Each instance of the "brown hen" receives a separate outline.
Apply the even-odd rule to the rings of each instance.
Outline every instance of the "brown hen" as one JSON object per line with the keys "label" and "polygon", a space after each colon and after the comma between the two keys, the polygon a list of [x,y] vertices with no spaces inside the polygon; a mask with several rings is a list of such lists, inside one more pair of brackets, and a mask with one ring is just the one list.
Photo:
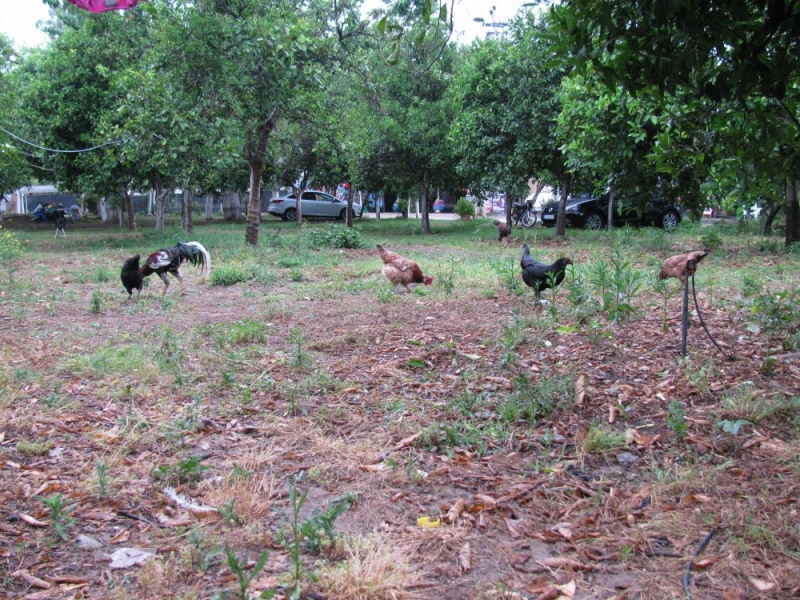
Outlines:
{"label": "brown hen", "polygon": [[413,283],[418,284],[431,285],[433,281],[433,277],[424,275],[418,263],[393,252],[386,250],[380,245],[376,245],[380,253],[381,258],[384,264],[383,270],[383,274],[395,287],[399,285],[410,291],[409,285]]}
{"label": "brown hen", "polygon": [[677,278],[684,284],[687,274],[693,275],[699,262],[709,254],[710,249],[698,250],[670,257],[665,260],[659,275],[659,279],[665,279],[671,277]]}

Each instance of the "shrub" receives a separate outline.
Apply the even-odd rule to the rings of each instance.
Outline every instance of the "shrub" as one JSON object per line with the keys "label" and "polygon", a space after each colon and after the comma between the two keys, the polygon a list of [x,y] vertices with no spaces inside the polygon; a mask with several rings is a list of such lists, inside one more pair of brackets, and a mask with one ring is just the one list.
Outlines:
{"label": "shrub", "polygon": [[252,279],[256,276],[256,270],[255,266],[247,264],[225,264],[217,266],[215,270],[211,273],[210,282],[212,286],[229,286],[248,281]]}
{"label": "shrub", "polygon": [[309,244],[313,246],[335,248],[339,248],[356,249],[365,247],[360,231],[354,227],[350,228],[338,225],[332,225],[323,229],[310,229],[306,231],[306,238]]}
{"label": "shrub", "polygon": [[475,215],[475,208],[474,204],[465,197],[461,197],[457,202],[454,207],[454,212],[463,217],[465,216],[469,216],[471,217]]}

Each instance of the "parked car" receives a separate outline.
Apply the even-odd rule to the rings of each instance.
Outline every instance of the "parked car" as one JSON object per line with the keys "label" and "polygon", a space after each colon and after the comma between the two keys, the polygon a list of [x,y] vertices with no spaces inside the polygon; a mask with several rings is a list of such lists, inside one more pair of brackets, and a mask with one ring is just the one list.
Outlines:
{"label": "parked car", "polygon": [[[301,207],[302,217],[323,218],[331,218],[346,219],[347,202],[329,194],[318,191],[306,191],[302,193]],[[284,220],[288,221],[296,219],[296,198],[294,194],[288,194],[271,200],[267,212]],[[353,202],[352,211],[354,217],[361,217],[363,205]]]}
{"label": "parked car", "polygon": [[[613,226],[622,226],[626,224],[637,225],[653,225],[663,228],[671,228],[676,226],[683,220],[680,208],[673,204],[657,198],[652,198],[649,208],[639,215],[633,202],[625,202],[622,214],[618,209],[618,203],[615,198],[613,210]],[[571,227],[599,230],[606,227],[607,222],[609,194],[600,197],[586,196],[570,197],[567,201],[566,211],[567,225]],[[554,202],[546,206],[542,211],[541,220],[544,226],[552,227],[556,225],[558,203]]]}

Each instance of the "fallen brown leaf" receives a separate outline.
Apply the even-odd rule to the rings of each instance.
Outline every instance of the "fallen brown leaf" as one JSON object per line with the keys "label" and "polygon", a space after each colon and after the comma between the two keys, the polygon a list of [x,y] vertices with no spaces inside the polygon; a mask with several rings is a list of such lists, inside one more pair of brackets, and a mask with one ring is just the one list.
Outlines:
{"label": "fallen brown leaf", "polygon": [[722,600],[746,600],[746,595],[745,591],[739,588],[735,588],[725,587],[722,592]]}
{"label": "fallen brown leaf", "polygon": [[48,527],[49,523],[42,521],[38,520],[31,516],[26,514],[19,514],[19,518],[26,523],[32,526],[37,527]]}
{"label": "fallen brown leaf", "polygon": [[110,543],[114,544],[123,542],[128,540],[130,536],[130,530],[126,529],[122,529],[119,533],[109,540],[109,544]]}
{"label": "fallen brown leaf", "polygon": [[776,586],[775,582],[770,582],[758,579],[754,577],[748,577],[748,579],[753,586],[760,592],[767,592],[773,590]]}
{"label": "fallen brown leaf", "polygon": [[445,517],[445,521],[449,523],[455,523],[464,511],[466,507],[466,501],[463,499],[458,499],[451,507],[448,511]]}
{"label": "fallen brown leaf", "polygon": [[18,570],[12,573],[12,577],[24,579],[23,580],[27,583],[33,587],[44,589],[50,589],[54,585],[31,574],[26,570]]}
{"label": "fallen brown leaf", "polygon": [[466,542],[462,547],[459,552],[459,570],[463,573],[471,571],[471,566],[472,556],[470,543]]}
{"label": "fallen brown leaf", "polygon": [[546,567],[557,569],[569,569],[577,571],[594,571],[595,567],[591,565],[581,563],[572,559],[560,557],[551,557],[536,562]]}

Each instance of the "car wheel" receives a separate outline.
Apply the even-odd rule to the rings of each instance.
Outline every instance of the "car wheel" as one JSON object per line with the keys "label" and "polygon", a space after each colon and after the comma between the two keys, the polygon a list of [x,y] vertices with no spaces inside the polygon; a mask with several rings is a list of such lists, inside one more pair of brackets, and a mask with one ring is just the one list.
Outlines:
{"label": "car wheel", "polygon": [[341,220],[346,220],[347,210],[346,208],[345,208],[340,211],[339,218]]}
{"label": "car wheel", "polygon": [[289,209],[286,209],[283,215],[284,219],[288,221],[292,221],[296,220],[296,209],[292,208],[287,208]]}
{"label": "car wheel", "polygon": [[588,229],[596,231],[601,230],[605,227],[605,218],[601,214],[597,213],[590,213],[586,218],[584,223],[584,227]]}
{"label": "car wheel", "polygon": [[665,229],[671,229],[677,227],[679,223],[680,219],[678,213],[672,210],[667,210],[661,217],[660,222],[660,226]]}

